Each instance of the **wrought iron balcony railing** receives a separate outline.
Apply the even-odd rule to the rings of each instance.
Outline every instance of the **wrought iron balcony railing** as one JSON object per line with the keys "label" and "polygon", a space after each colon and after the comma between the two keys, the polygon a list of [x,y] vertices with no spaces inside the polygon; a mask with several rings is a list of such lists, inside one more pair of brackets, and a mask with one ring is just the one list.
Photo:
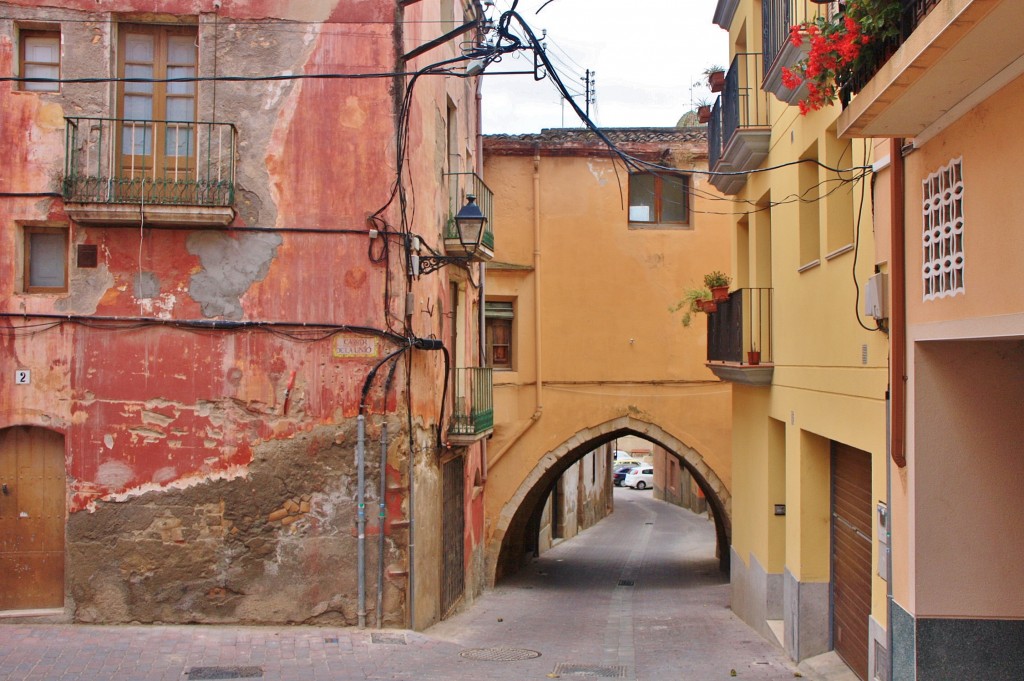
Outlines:
{"label": "wrought iron balcony railing", "polygon": [[449,441],[455,444],[468,444],[485,436],[493,430],[494,424],[493,395],[493,370],[489,367],[456,368],[453,372],[453,409],[448,433]]}
{"label": "wrought iron balcony railing", "polygon": [[896,51],[917,27],[921,21],[933,8],[939,4],[940,0],[901,0],[902,4],[901,23],[899,36],[880,44],[873,46],[872,52],[876,57],[866,62],[864,68],[853,74],[840,98],[844,107],[848,104],[851,96],[859,92],[871,79],[888,59],[890,55]]}
{"label": "wrought iron balcony railing", "polygon": [[151,206],[193,206],[230,207],[234,202],[235,161],[237,134],[234,125],[226,123],[134,120],[94,117],[66,117],[66,153],[62,189],[65,202],[84,204],[143,204]]}
{"label": "wrought iron balcony railing", "polygon": [[476,202],[487,219],[481,242],[482,246],[489,250],[492,256],[494,247],[493,220],[493,193],[475,172],[455,172],[445,174],[449,184],[449,212],[444,234],[445,239],[459,240],[459,236],[454,219],[459,210],[465,205],[467,195],[476,195]]}
{"label": "wrought iron balcony railing", "polygon": [[722,95],[723,111],[723,139],[727,147],[732,137],[740,128],[766,127],[770,124],[768,99],[759,87],[762,57],[761,53],[739,53],[734,58],[726,76],[725,88]]}
{"label": "wrought iron balcony railing", "polygon": [[718,97],[712,107],[711,117],[708,122],[709,165],[713,169],[717,165],[721,157],[723,148],[722,129],[722,112],[721,97]]}
{"label": "wrought iron balcony railing", "polygon": [[805,0],[762,0],[762,36],[764,76],[766,79],[780,54],[790,41],[790,33],[792,26],[805,22],[812,22],[827,12],[828,5],[824,5]]}
{"label": "wrought iron balcony railing", "polygon": [[[762,53],[740,53],[735,55],[725,79],[725,87],[716,105],[720,105],[720,152],[711,167],[712,172],[720,174],[711,175],[710,182],[723,193],[736,195],[745,183],[746,177],[743,173],[757,168],[767,155],[771,136],[769,96],[760,89]],[[709,129],[709,158],[718,151],[718,131]],[[715,121],[714,111],[711,120]]]}
{"label": "wrought iron balcony railing", "polygon": [[[744,288],[731,293],[728,300],[717,303],[717,310],[709,315],[707,330],[707,357],[711,370],[726,380],[763,384],[763,375],[755,380],[742,378],[733,370],[759,368],[773,364],[772,313],[772,288]],[[719,373],[716,363],[728,364],[727,371]],[[766,378],[770,383],[770,372]]]}

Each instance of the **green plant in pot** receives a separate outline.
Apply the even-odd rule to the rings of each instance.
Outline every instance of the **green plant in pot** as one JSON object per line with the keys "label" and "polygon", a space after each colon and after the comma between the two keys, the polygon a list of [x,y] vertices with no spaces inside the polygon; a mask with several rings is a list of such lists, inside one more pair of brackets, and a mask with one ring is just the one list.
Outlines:
{"label": "green plant in pot", "polygon": [[725,68],[719,65],[713,65],[705,69],[704,73],[707,77],[708,87],[714,93],[720,92],[724,89],[725,75]]}
{"label": "green plant in pot", "polygon": [[725,274],[719,271],[714,271],[704,276],[704,281],[705,287],[711,291],[712,299],[716,302],[724,302],[728,300],[729,294],[729,287],[731,283],[731,278]]}
{"label": "green plant in pot", "polygon": [[716,310],[707,308],[714,303],[710,290],[701,286],[700,288],[689,288],[685,289],[682,299],[668,309],[672,312],[683,311],[681,321],[684,326],[688,327],[692,321],[692,315],[699,312],[712,312]]}

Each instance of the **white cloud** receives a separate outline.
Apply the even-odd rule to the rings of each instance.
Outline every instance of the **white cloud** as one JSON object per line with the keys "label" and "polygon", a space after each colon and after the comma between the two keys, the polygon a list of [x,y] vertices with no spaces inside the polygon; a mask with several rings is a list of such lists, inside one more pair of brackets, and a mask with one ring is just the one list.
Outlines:
{"label": "white cloud", "polygon": [[[546,28],[548,52],[557,65],[567,86],[581,93],[585,86],[579,79],[588,68],[596,73],[596,104],[591,107],[591,117],[602,127],[671,126],[691,107],[693,101],[710,96],[705,87],[692,85],[701,80],[704,69],[711,64],[725,65],[728,57],[728,34],[711,22],[717,0],[554,0],[536,15],[545,0],[521,0],[516,10],[539,37]],[[485,75],[483,90],[484,132],[489,133],[531,133],[549,127],[577,127],[581,124],[568,105],[564,105],[550,80],[535,81],[531,75]],[[531,70],[533,61],[524,54],[521,58],[506,57],[500,64],[492,65],[487,72]],[[511,7],[511,0],[498,0],[496,9],[502,11]],[[583,96],[576,101],[583,107]]]}

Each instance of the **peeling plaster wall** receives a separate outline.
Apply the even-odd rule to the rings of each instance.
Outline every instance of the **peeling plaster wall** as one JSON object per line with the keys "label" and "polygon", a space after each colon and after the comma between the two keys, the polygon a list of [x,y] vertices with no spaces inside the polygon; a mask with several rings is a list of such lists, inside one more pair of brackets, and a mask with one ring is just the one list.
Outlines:
{"label": "peeling plaster wall", "polygon": [[[345,332],[319,340],[232,327],[232,323],[285,322],[387,328],[384,309],[402,315],[405,275],[396,252],[389,266],[367,258],[366,217],[387,202],[394,179],[399,84],[392,78],[198,83],[198,118],[232,123],[237,128],[235,219],[227,229],[85,225],[70,220],[59,196],[0,198],[0,310],[6,313],[159,320],[167,323],[57,323],[32,335],[12,331],[21,321],[0,316],[0,372],[31,368],[32,384],[0,392],[0,425],[41,424],[66,434],[68,483],[66,582],[70,616],[79,621],[356,623],[354,426],[364,379],[374,364],[395,347],[391,341]],[[215,16],[207,2],[168,0],[155,15],[150,1],[121,0],[98,7],[92,0],[70,0],[57,8],[26,1],[0,3],[0,30],[0,73],[14,73],[18,26],[50,23],[62,32],[62,75],[66,78],[114,76],[118,22],[177,22],[197,25],[200,76],[394,72],[396,54],[434,37],[420,19],[436,17],[436,2],[409,8],[410,35],[395,32],[396,4],[390,0],[232,1]],[[368,436],[375,439],[386,412],[391,434],[387,472],[385,626],[408,626],[408,570],[413,559],[419,571],[417,627],[438,619],[437,543],[432,533],[440,518],[436,440],[444,367],[440,354],[417,352],[408,367],[401,360],[390,394],[383,396],[379,386],[368,395]],[[9,83],[0,83],[0,148],[6,150],[0,192],[58,192],[64,157],[64,116],[114,116],[115,87],[105,84],[65,84],[59,93],[20,93]],[[470,85],[425,78],[414,99],[408,169],[418,200],[413,228],[435,246],[448,210],[447,191],[432,150],[446,137],[436,118],[451,96],[463,117],[476,118]],[[29,223],[67,228],[71,249],[67,293],[23,293],[21,228]],[[422,338],[444,332],[434,304],[447,294],[447,279],[440,274],[416,281],[413,331]],[[483,497],[477,488],[467,502],[469,598],[482,588]],[[367,505],[375,504],[379,474],[375,442],[368,442]],[[414,506],[423,531],[415,558],[408,556],[408,517]],[[82,243],[98,247],[96,268],[76,267],[75,248]],[[371,522],[367,582],[375,584],[377,531]],[[221,328],[196,330],[175,327],[180,319],[217,323]],[[476,123],[464,121],[459,126],[467,150],[476,136]],[[467,476],[480,477],[480,446],[472,448]],[[381,216],[395,226],[401,219],[394,203]],[[410,501],[410,469],[416,474],[417,497]],[[407,432],[406,383],[414,432]],[[447,45],[429,59],[453,55]]]}

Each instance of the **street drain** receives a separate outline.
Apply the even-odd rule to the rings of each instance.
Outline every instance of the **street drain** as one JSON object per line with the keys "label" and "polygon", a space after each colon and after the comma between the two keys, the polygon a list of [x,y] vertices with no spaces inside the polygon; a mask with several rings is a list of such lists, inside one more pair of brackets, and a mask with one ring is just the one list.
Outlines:
{"label": "street drain", "polygon": [[595,677],[606,678],[621,678],[626,676],[626,668],[623,666],[605,666],[581,664],[574,664],[560,663],[555,667],[554,674],[558,676]]}
{"label": "street drain", "polygon": [[460,656],[469,659],[487,661],[518,661],[531,659],[539,657],[540,653],[532,650],[516,648],[499,647],[493,648],[468,649],[460,652]]}
{"label": "street drain", "polygon": [[259,678],[263,677],[263,669],[258,666],[214,666],[210,667],[193,667],[187,673],[189,681],[202,680],[236,679],[251,678]]}
{"label": "street drain", "polygon": [[635,586],[635,580],[629,579],[619,579],[617,586],[625,586],[630,587]]}
{"label": "street drain", "polygon": [[398,634],[379,632],[371,632],[371,642],[377,644],[389,644],[406,645],[407,642],[404,634]]}

